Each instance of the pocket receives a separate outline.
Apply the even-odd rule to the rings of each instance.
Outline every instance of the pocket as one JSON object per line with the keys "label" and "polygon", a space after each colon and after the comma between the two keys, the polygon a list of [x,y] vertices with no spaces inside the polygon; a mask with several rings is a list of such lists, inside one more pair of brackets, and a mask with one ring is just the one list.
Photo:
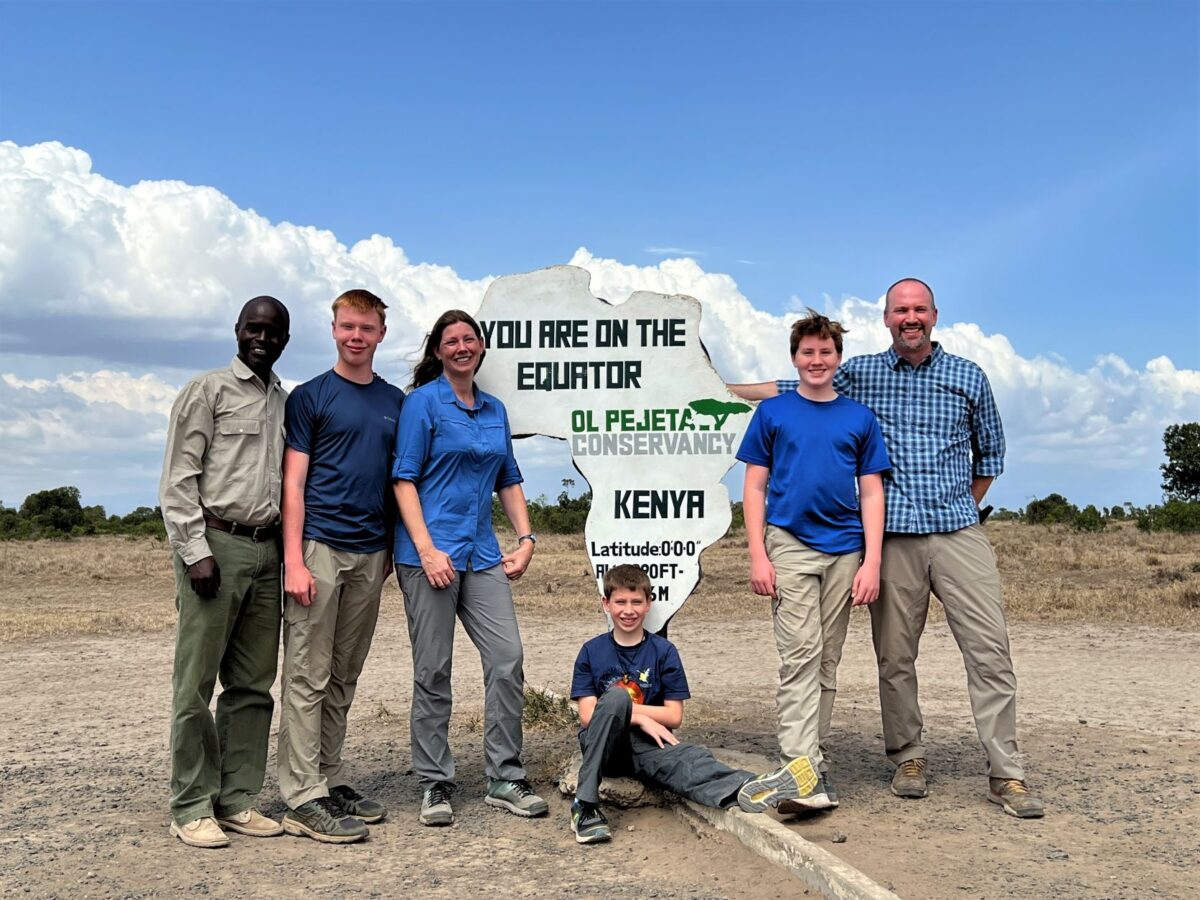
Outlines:
{"label": "pocket", "polygon": [[261,421],[257,419],[231,418],[224,418],[217,423],[219,433],[224,436],[247,435],[260,435],[262,425]]}

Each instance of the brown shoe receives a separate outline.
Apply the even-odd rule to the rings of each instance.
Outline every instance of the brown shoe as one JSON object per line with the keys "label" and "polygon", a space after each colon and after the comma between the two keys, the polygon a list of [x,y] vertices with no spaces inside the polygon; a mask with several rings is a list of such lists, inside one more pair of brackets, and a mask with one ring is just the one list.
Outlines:
{"label": "brown shoe", "polygon": [[1041,818],[1044,814],[1044,807],[1041,799],[1028,788],[1024,781],[1017,779],[990,778],[988,800],[1002,806],[1006,813],[1019,818]]}
{"label": "brown shoe", "polygon": [[172,821],[169,831],[187,845],[200,848],[217,848],[226,846],[231,842],[213,817],[203,817],[181,825]]}
{"label": "brown shoe", "polygon": [[927,798],[928,790],[925,774],[926,766],[926,759],[919,757],[901,762],[895,771],[891,784],[891,791],[895,796],[911,799]]}
{"label": "brown shoe", "polygon": [[283,834],[283,828],[281,824],[259,813],[256,809],[250,808],[229,816],[218,817],[217,822],[226,829],[245,835],[256,837],[271,837]]}

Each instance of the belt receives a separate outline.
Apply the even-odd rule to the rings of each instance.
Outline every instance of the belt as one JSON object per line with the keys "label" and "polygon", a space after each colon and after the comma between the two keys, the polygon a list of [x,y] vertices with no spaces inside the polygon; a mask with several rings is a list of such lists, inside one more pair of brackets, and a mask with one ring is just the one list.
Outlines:
{"label": "belt", "polygon": [[278,521],[259,526],[247,525],[222,519],[206,512],[203,517],[206,526],[236,536],[248,537],[255,542],[264,542],[277,539],[280,534],[280,525]]}

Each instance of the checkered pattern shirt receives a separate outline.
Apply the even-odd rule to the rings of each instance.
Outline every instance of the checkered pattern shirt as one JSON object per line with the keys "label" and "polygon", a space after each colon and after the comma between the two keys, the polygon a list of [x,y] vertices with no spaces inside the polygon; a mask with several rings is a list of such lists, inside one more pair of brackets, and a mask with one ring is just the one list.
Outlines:
{"label": "checkered pattern shirt", "polygon": [[[952,532],[978,522],[978,511],[969,488],[974,477],[995,477],[1002,473],[1005,447],[1002,425],[987,377],[977,364],[946,352],[935,341],[933,352],[915,368],[891,348],[881,353],[854,357],[839,367],[832,384],[838,392],[868,406],[878,418],[894,469],[885,477],[886,531],[913,534]],[[797,380],[777,381],[779,392],[797,389]]]}

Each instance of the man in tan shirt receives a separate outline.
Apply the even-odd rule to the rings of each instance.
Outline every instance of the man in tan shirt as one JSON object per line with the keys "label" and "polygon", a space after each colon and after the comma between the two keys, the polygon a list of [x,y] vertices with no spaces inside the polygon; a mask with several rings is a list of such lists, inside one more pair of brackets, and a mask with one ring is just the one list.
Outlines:
{"label": "man in tan shirt", "polygon": [[[283,829],[253,808],[263,782],[273,704],[270,692],[277,670],[281,601],[279,519],[286,393],[271,370],[289,340],[289,314],[283,303],[264,295],[246,302],[235,325],[238,351],[230,366],[200,375],[186,385],[172,407],[159,498],[174,557],[178,608],[171,730],[171,832],[192,847],[219,847],[229,844],[223,828],[254,836],[274,836]],[[208,708],[219,675],[222,686],[214,719]]]}

